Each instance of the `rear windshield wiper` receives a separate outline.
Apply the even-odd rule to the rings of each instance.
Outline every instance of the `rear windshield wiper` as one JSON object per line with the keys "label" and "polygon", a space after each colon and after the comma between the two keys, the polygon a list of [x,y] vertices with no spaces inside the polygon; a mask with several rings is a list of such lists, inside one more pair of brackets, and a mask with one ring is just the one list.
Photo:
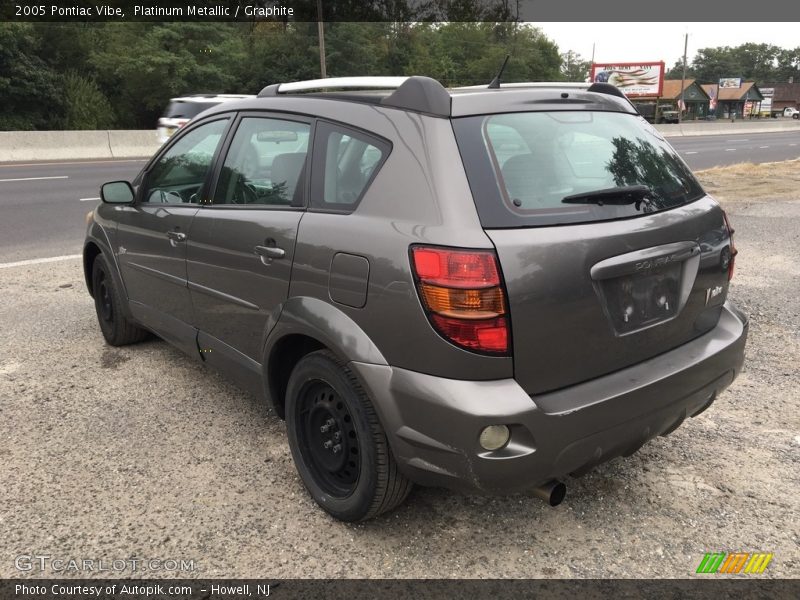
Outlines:
{"label": "rear windshield wiper", "polygon": [[570,204],[589,204],[596,203],[599,207],[605,204],[614,205],[619,205],[636,204],[637,211],[642,203],[651,204],[651,199],[647,197],[652,194],[652,190],[646,185],[630,185],[584,192],[564,197],[560,202]]}

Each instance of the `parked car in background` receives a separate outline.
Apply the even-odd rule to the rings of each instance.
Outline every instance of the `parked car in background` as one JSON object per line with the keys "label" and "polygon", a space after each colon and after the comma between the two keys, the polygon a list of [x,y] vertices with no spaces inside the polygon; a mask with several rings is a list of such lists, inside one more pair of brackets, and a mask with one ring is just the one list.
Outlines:
{"label": "parked car in background", "polygon": [[322,79],[268,86],[255,98],[217,105],[181,129],[147,164],[133,182],[109,182],[101,188],[102,203],[90,214],[83,255],[85,278],[106,343],[116,346],[135,342],[154,332],[206,366],[219,369],[267,401],[286,423],[289,448],[302,481],[318,505],[340,520],[359,521],[387,511],[402,503],[414,483],[496,495],[530,489],[554,506],[565,496],[564,476],[582,474],[601,462],[634,453],[651,438],[671,433],[686,419],[705,411],[742,370],[748,319],[727,300],[736,254],[732,229],[722,208],[704,190],[675,150],[613,85],[556,83],[449,89],[427,77]]}
{"label": "parked car in background", "polygon": [[660,111],[659,123],[668,123],[677,124],[679,121],[679,113],[677,110],[668,109]]}
{"label": "parked car in background", "polygon": [[196,94],[182,97],[172,98],[164,113],[158,122],[157,130],[160,143],[164,143],[179,129],[203,111],[221,103],[255,97],[251,95],[225,94]]}
{"label": "parked car in background", "polygon": [[772,118],[777,118],[781,117],[792,118],[796,119],[800,118],[800,112],[797,108],[793,107],[785,107],[784,109],[780,109],[771,111]]}

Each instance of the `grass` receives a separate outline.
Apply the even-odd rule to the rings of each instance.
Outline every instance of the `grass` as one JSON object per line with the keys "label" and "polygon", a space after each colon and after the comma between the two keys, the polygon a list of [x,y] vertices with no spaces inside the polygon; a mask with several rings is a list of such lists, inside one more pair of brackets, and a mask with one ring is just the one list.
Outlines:
{"label": "grass", "polygon": [[753,164],[745,163],[702,170],[695,173],[706,191],[719,200],[737,201],[791,200],[800,199],[800,159],[781,162]]}

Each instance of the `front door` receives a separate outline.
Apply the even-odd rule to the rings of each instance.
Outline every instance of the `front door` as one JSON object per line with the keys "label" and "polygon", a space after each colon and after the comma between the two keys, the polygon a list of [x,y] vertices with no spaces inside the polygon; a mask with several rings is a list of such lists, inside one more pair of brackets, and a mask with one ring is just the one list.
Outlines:
{"label": "front door", "polygon": [[229,120],[224,118],[197,125],[179,137],[148,169],[137,192],[137,200],[133,205],[118,207],[118,260],[133,314],[142,323],[189,353],[196,352],[191,301],[187,285],[186,266],[186,244],[193,219],[199,208],[211,167]]}
{"label": "front door", "polygon": [[260,367],[265,331],[270,315],[275,316],[288,294],[297,229],[304,210],[306,190],[306,166],[311,124],[296,117],[290,119],[251,115],[240,118],[218,177],[211,205],[201,208],[194,220],[188,244],[187,271],[196,324],[200,332],[198,339],[206,361],[226,369],[239,366],[256,373]]}

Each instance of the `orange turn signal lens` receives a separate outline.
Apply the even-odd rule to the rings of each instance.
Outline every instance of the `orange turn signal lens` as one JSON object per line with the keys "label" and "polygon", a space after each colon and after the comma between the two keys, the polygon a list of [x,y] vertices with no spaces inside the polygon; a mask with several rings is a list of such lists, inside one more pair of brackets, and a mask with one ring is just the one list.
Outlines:
{"label": "orange turn signal lens", "polygon": [[443,316],[466,319],[484,319],[497,317],[505,314],[506,310],[503,290],[499,287],[476,289],[447,288],[421,283],[419,287],[427,309]]}

